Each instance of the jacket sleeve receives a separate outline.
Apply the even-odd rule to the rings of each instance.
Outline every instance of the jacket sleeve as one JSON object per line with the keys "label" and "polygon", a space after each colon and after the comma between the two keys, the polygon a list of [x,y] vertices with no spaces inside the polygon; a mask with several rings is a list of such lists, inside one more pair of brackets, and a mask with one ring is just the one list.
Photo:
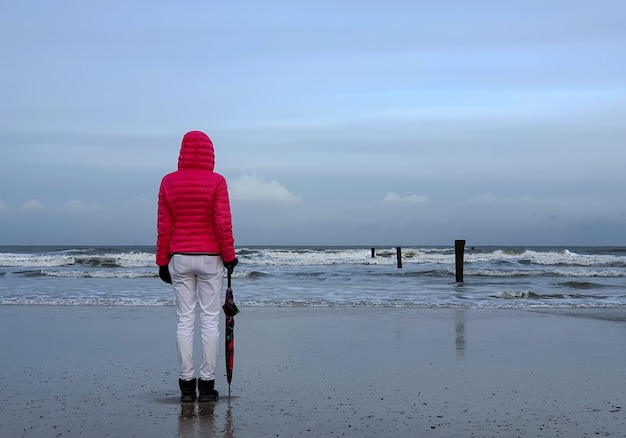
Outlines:
{"label": "jacket sleeve", "polygon": [[172,233],[173,221],[167,200],[166,193],[163,181],[162,182],[159,190],[158,201],[157,228],[156,264],[160,266],[169,264],[170,252],[170,244]]}
{"label": "jacket sleeve", "polygon": [[216,187],[216,191],[214,199],[214,222],[216,237],[219,244],[223,260],[227,262],[232,261],[236,256],[234,245],[234,240],[232,228],[232,220],[227,185],[223,177]]}

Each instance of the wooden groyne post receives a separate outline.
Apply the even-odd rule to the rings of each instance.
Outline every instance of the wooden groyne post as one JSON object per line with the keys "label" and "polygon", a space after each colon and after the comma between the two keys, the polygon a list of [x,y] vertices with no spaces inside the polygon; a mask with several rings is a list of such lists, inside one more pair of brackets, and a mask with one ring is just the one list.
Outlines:
{"label": "wooden groyne post", "polygon": [[463,283],[464,256],[464,251],[466,240],[455,240],[455,257],[456,279],[456,283]]}
{"label": "wooden groyne post", "polygon": [[376,254],[375,256],[375,249],[373,246],[371,249],[371,258],[375,258]]}
{"label": "wooden groyne post", "polygon": [[402,268],[402,262],[401,247],[396,247],[397,261],[397,266],[398,268]]}

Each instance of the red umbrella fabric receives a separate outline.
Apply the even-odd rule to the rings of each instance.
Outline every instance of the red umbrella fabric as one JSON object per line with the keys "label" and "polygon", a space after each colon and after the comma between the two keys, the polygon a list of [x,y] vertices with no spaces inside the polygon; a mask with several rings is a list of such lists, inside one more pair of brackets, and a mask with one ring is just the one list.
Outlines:
{"label": "red umbrella fabric", "polygon": [[228,283],[225,300],[223,307],[226,322],[225,345],[225,354],[227,378],[229,387],[228,392],[229,398],[231,391],[231,384],[234,365],[234,316],[238,314],[239,310],[234,301],[232,288],[231,285],[231,271],[228,269]]}

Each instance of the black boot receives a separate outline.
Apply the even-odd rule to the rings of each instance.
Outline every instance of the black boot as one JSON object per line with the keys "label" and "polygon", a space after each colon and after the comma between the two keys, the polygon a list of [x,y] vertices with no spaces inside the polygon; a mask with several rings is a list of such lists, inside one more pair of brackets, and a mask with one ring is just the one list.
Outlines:
{"label": "black boot", "polygon": [[198,402],[204,402],[213,401],[217,399],[219,395],[218,391],[214,390],[214,380],[206,380],[198,379],[198,387],[199,393]]}
{"label": "black boot", "polygon": [[179,385],[181,392],[181,402],[192,402],[196,400],[196,380],[195,378],[191,380],[185,380],[179,379]]}

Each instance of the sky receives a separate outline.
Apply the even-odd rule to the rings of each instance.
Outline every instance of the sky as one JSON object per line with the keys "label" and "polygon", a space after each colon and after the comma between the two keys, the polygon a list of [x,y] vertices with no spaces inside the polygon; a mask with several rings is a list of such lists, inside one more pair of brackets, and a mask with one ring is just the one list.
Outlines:
{"label": "sky", "polygon": [[217,172],[225,176],[229,187],[236,245],[353,245],[378,246],[451,245],[459,238],[471,245],[626,245],[626,3],[621,0],[432,1],[428,0],[340,0],[126,1],[22,1],[5,3],[0,14],[0,245],[153,245],[156,240],[156,206],[160,179],[176,169],[181,137],[189,130],[203,130],[214,140]]}

